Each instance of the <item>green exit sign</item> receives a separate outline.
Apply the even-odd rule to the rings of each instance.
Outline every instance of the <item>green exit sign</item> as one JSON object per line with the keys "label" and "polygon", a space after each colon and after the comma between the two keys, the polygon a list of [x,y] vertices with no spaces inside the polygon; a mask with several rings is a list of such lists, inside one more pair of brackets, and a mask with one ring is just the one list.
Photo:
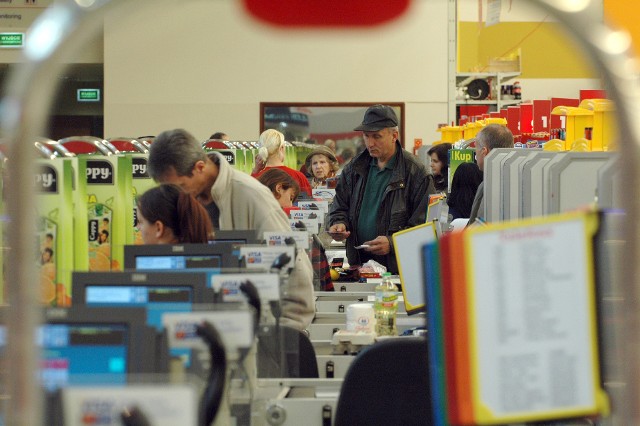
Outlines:
{"label": "green exit sign", "polygon": [[20,48],[24,46],[24,39],[25,33],[0,33],[0,48]]}
{"label": "green exit sign", "polygon": [[100,102],[100,89],[77,89],[77,101],[82,102]]}

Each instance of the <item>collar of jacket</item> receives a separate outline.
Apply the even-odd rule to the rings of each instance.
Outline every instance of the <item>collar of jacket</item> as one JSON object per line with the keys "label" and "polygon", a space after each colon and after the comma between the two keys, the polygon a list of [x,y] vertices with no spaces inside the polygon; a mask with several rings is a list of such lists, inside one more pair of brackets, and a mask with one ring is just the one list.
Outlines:
{"label": "collar of jacket", "polygon": [[[393,171],[390,184],[400,182],[404,180],[406,164],[405,164],[402,147],[398,139],[396,142],[396,148],[395,155],[396,165]],[[372,158],[366,148],[360,155],[353,160],[353,167],[355,172],[363,177],[368,175],[368,172]]]}
{"label": "collar of jacket", "polygon": [[216,152],[211,152],[207,154],[211,160],[218,165],[218,175],[211,189],[211,194],[214,201],[220,210],[220,223],[232,223],[231,209],[220,207],[222,206],[230,206],[232,193],[231,188],[232,172],[231,167],[220,153]]}

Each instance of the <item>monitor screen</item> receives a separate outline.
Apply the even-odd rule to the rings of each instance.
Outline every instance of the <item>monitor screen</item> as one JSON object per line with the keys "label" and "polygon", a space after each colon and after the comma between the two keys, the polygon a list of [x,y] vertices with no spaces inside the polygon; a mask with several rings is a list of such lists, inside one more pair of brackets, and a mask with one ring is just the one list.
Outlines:
{"label": "monitor screen", "polygon": [[143,256],[135,256],[135,269],[158,270],[177,270],[192,269],[207,268],[220,270],[222,262],[222,255],[196,256],[173,255]]}
{"label": "monitor screen", "polygon": [[46,389],[51,391],[68,384],[92,382],[92,375],[99,375],[101,382],[120,384],[126,383],[128,360],[127,356],[128,328],[122,324],[56,324],[49,324],[38,327],[38,343],[42,349],[43,358],[40,363],[42,384]]}
{"label": "monitor screen", "polygon": [[[112,309],[95,309],[75,306],[71,308],[50,308],[45,311],[45,323],[37,328],[36,343],[41,349],[40,372],[41,383],[46,390],[54,391],[60,387],[70,384],[122,384],[127,382],[130,374],[151,373],[156,371],[155,347],[157,334],[154,329],[145,325],[146,315],[143,309],[120,308]],[[7,343],[7,331],[5,325],[0,325],[0,347],[3,353]],[[0,317],[4,318],[7,313],[7,307],[0,311]]]}
{"label": "monitor screen", "polygon": [[205,270],[209,276],[220,273],[220,269],[237,267],[239,263],[238,256],[233,254],[234,246],[231,242],[221,244],[213,244],[153,245],[126,245],[124,249],[125,269],[148,270]]}
{"label": "monitor screen", "polygon": [[[162,315],[169,312],[192,312],[194,304],[212,303],[213,299],[213,290],[207,289],[208,277],[207,272],[168,271],[158,272],[74,272],[72,278],[72,291],[74,303],[80,303],[94,307],[143,307],[146,311],[147,324],[156,328],[159,332],[163,330]],[[190,349],[171,349],[170,354],[183,359],[187,368],[190,364]]]}
{"label": "monitor screen", "polygon": [[72,279],[72,291],[74,303],[80,303],[88,306],[101,307],[113,307],[118,306],[141,307],[145,308],[147,313],[147,324],[162,330],[161,316],[163,312],[191,312],[193,304],[211,303],[213,299],[212,291],[207,289],[207,276],[206,272],[168,271],[158,272],[74,272]]}
{"label": "monitor screen", "polygon": [[105,285],[90,285],[85,286],[85,296],[84,303],[90,306],[100,306],[104,307],[117,306],[145,307],[147,312],[147,323],[160,331],[162,328],[162,314],[166,312],[190,312],[194,301],[193,287],[184,286],[122,285],[115,286]]}

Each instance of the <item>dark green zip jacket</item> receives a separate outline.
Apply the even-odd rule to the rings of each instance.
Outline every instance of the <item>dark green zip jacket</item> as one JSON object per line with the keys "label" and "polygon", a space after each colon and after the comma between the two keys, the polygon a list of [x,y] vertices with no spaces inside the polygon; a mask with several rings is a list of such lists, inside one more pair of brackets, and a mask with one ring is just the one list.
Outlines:
{"label": "dark green zip jacket", "polygon": [[[386,266],[389,272],[397,273],[398,269],[391,235],[398,231],[425,223],[429,195],[435,193],[433,178],[427,171],[426,167],[419,162],[418,158],[402,148],[399,142],[396,142],[395,167],[390,181],[385,191],[378,215],[377,228],[377,236],[388,236],[391,247],[390,254],[383,256],[367,255],[374,260]],[[346,242],[347,257],[350,265],[360,265],[366,261],[354,247],[364,243],[358,240],[356,228],[370,165],[372,158],[366,149],[345,167],[339,177],[336,189],[336,194],[330,208],[329,226],[342,222],[351,233]]]}

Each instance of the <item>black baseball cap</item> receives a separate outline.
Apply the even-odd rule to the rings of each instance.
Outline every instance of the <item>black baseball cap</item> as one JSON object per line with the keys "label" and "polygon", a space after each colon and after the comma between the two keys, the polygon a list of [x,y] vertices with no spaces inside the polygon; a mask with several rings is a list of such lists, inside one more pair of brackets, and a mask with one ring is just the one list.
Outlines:
{"label": "black baseball cap", "polygon": [[353,130],[356,131],[378,131],[387,128],[398,126],[398,119],[393,109],[386,105],[377,104],[370,107],[366,110],[362,123]]}

